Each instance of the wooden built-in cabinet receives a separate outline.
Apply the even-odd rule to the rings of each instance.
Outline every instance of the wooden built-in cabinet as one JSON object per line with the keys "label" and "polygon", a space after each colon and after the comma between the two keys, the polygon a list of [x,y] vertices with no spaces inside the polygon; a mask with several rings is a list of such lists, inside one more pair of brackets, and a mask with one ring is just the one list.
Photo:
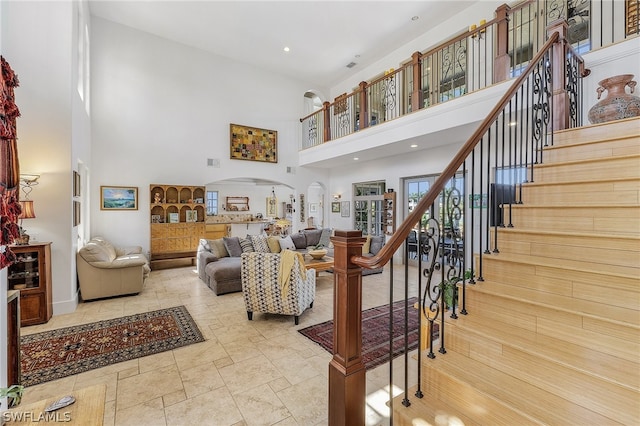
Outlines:
{"label": "wooden built-in cabinet", "polygon": [[150,184],[150,222],[151,230],[150,234],[151,268],[156,269],[194,264],[199,239],[205,237],[205,225],[206,213],[205,202],[206,190],[204,186],[190,186]]}
{"label": "wooden built-in cabinet", "polygon": [[205,231],[205,239],[217,239],[230,236],[231,234],[231,225],[223,223],[207,223]]}
{"label": "wooden built-in cabinet", "polygon": [[383,230],[386,235],[393,235],[395,232],[396,201],[396,192],[384,192],[383,219]]}
{"label": "wooden built-in cabinet", "polygon": [[34,242],[27,245],[17,245],[10,247],[16,256],[17,261],[8,267],[8,290],[18,290],[20,294],[20,317],[22,326],[40,324],[48,322],[52,315],[51,265],[51,242]]}

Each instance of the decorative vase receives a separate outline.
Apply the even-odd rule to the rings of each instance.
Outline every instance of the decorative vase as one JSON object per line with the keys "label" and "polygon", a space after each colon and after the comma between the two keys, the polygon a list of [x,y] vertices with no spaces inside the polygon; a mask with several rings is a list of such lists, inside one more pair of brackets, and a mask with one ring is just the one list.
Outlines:
{"label": "decorative vase", "polygon": [[630,86],[630,92],[633,93],[637,82],[632,80],[635,75],[629,74],[624,74],[607,78],[599,82],[599,86],[597,90],[599,100],[601,98],[602,92],[607,91],[607,97],[601,100],[597,103],[589,110],[588,117],[589,121],[594,124],[638,116],[640,115],[640,97],[625,93],[625,87]]}

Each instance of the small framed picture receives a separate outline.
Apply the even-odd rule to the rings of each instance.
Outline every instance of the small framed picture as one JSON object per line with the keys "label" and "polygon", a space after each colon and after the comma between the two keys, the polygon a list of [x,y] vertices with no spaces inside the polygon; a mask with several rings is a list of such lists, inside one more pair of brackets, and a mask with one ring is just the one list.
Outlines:
{"label": "small framed picture", "polygon": [[341,217],[349,217],[350,215],[350,202],[348,201],[342,201],[341,204]]}
{"label": "small framed picture", "polygon": [[80,197],[81,195],[81,180],[79,172],[73,171],[73,196],[76,197]]}
{"label": "small framed picture", "polygon": [[169,218],[169,223],[179,223],[179,213],[170,213],[168,214]]}
{"label": "small framed picture", "polygon": [[73,211],[73,226],[77,226],[80,225],[81,221],[81,203],[78,201],[73,201],[74,210]]}
{"label": "small framed picture", "polygon": [[318,212],[318,204],[316,203],[310,203],[309,206],[309,212],[312,214],[314,214]]}
{"label": "small framed picture", "polygon": [[101,210],[138,210],[138,187],[101,186],[100,189],[101,202],[100,206]]}
{"label": "small framed picture", "polygon": [[340,213],[341,209],[339,208],[341,207],[340,202],[332,202],[331,205],[331,209],[332,213]]}
{"label": "small framed picture", "polygon": [[155,215],[151,215],[151,222],[154,223],[161,223],[161,215],[157,215],[153,214]]}
{"label": "small framed picture", "polygon": [[186,212],[186,216],[185,221],[188,222],[197,222],[197,211],[195,210],[187,210]]}

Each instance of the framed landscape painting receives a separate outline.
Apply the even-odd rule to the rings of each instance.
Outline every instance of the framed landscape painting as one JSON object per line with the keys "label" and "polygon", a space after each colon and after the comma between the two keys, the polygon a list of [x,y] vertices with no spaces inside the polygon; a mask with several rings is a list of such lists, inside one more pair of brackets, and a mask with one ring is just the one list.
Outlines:
{"label": "framed landscape painting", "polygon": [[257,161],[273,163],[277,163],[277,131],[257,128],[234,124],[230,124],[230,158],[233,159]]}
{"label": "framed landscape painting", "polygon": [[101,186],[100,189],[101,202],[100,206],[101,210],[138,210],[138,187]]}

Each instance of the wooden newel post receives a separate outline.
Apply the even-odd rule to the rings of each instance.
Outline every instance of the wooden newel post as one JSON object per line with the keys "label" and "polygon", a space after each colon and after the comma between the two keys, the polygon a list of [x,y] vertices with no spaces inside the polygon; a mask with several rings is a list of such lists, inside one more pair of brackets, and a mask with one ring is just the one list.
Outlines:
{"label": "wooden newel post", "polygon": [[508,79],[510,73],[511,59],[508,52],[509,40],[509,28],[508,24],[509,20],[509,16],[510,7],[503,3],[496,11],[496,19],[498,20],[495,31],[496,43],[496,51],[494,61],[494,79],[493,83],[498,83]]}
{"label": "wooden newel post", "polygon": [[330,102],[326,101],[323,104],[323,119],[324,117],[323,126],[323,136],[324,142],[330,141],[331,139],[330,113]]}
{"label": "wooden newel post", "polygon": [[422,81],[421,62],[421,58],[422,54],[419,52],[414,52],[412,55],[412,75],[413,85],[411,89],[411,111],[417,111],[423,106],[422,91]]}
{"label": "wooden newel post", "polygon": [[547,38],[557,32],[559,33],[559,40],[552,48],[552,56],[551,60],[552,66],[552,86],[553,90],[552,94],[553,126],[554,131],[566,129],[569,127],[568,94],[566,88],[565,69],[566,71],[565,52],[565,45],[568,32],[568,24],[566,20],[561,18],[550,23],[547,28]]}
{"label": "wooden newel post", "polygon": [[365,80],[359,83],[359,90],[360,88],[359,97],[360,110],[359,113],[359,130],[369,127],[369,111],[367,99],[368,99],[367,90],[368,84]]}
{"label": "wooden newel post", "polygon": [[357,426],[365,424],[365,397],[366,387],[365,368],[362,358],[362,326],[361,321],[362,299],[362,277],[361,268],[350,261],[352,256],[362,254],[362,247],[365,241],[361,231],[336,231],[331,240],[334,246],[334,333],[333,342],[334,354],[329,366],[329,426]]}

